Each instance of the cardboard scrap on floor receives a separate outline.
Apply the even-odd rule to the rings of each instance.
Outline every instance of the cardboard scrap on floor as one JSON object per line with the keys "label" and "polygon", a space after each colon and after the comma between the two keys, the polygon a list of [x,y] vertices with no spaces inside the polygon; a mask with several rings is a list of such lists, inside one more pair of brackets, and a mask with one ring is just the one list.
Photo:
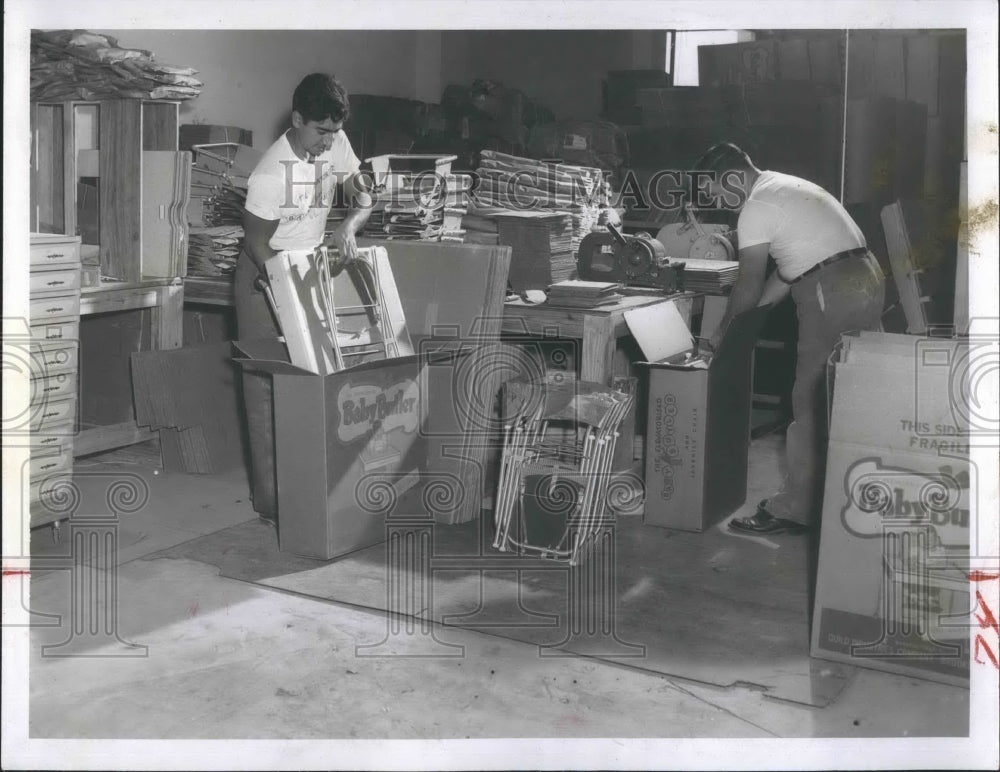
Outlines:
{"label": "cardboard scrap on floor", "polygon": [[231,360],[231,343],[223,343],[134,353],[131,357],[133,396],[137,424],[159,431],[164,469],[202,474],[211,474],[238,467],[244,463],[244,452],[240,400],[235,378],[236,369]]}

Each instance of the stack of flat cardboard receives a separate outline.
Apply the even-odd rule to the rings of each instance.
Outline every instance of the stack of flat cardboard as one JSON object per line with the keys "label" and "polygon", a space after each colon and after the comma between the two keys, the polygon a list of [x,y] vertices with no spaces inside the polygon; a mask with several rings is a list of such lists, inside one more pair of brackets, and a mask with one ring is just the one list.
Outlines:
{"label": "stack of flat cardboard", "polygon": [[733,261],[694,259],[684,259],[684,266],[683,277],[685,291],[689,291],[715,295],[726,294],[735,282],[739,271],[739,262]]}
{"label": "stack of flat cardboard", "polygon": [[595,308],[613,304],[622,298],[621,294],[617,292],[623,285],[619,283],[585,281],[580,280],[567,280],[548,286],[548,304],[555,306],[581,308]]}
{"label": "stack of flat cardboard", "polygon": [[512,248],[509,282],[515,291],[530,289],[543,289],[553,283],[569,278],[573,273],[576,267],[572,245],[572,224],[570,215],[545,211],[505,212],[495,216],[499,243]]}
{"label": "stack of flat cardboard", "polygon": [[499,231],[496,218],[488,216],[482,213],[469,211],[462,219],[461,227],[465,232],[464,243],[470,243],[488,245],[499,245]]}

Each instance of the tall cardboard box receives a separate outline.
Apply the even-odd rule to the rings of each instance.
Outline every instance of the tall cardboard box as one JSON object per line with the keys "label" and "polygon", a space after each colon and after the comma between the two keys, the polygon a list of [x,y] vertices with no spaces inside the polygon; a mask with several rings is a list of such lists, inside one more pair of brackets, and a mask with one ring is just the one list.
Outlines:
{"label": "tall cardboard box", "polygon": [[977,480],[975,467],[969,463],[967,430],[961,410],[955,410],[954,375],[966,354],[960,341],[871,333],[845,337],[834,367],[834,386],[811,648],[811,656],[959,685],[969,684],[969,533]]}
{"label": "tall cardboard box", "polygon": [[476,350],[429,352],[369,362],[321,376],[289,364],[286,346],[279,340],[237,341],[238,363],[246,370],[271,374],[273,381],[279,544],[281,551],[326,560],[384,541],[388,516],[419,516],[431,522],[455,523],[457,511],[482,502],[481,476],[469,474],[479,469],[475,460],[446,449],[460,443],[468,430],[455,409],[460,382],[452,376],[457,368],[471,368]]}
{"label": "tall cardboard box", "polygon": [[694,342],[682,319],[669,304],[660,304],[656,315],[628,312],[625,319],[648,360],[649,384],[645,457],[645,524],[701,532],[733,512],[745,502],[750,434],[754,345],[770,306],[757,307],[733,319],[717,352],[707,359],[694,355]]}

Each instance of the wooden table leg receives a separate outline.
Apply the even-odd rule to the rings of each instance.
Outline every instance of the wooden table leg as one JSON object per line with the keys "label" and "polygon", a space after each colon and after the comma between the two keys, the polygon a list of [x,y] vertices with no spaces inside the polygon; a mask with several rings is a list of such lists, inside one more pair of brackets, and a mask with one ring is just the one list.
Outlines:
{"label": "wooden table leg", "polygon": [[611,385],[615,347],[613,320],[609,317],[588,316],[584,317],[582,347],[580,369],[582,380],[595,382],[605,386]]}
{"label": "wooden table leg", "polygon": [[166,349],[181,348],[183,341],[183,283],[174,283],[162,287],[159,292],[159,304],[151,310],[151,336],[154,348],[162,350]]}

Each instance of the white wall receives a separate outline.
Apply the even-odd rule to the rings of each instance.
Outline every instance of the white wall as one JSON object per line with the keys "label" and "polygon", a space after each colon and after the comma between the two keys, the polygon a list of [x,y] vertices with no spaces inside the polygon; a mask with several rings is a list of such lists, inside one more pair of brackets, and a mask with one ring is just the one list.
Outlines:
{"label": "white wall", "polygon": [[205,31],[99,30],[118,38],[120,46],[150,50],[165,64],[194,67],[205,85],[200,97],[181,105],[181,123],[200,122],[239,126],[253,131],[255,147],[266,148],[287,125],[293,90],[301,78],[310,72],[323,71],[335,74],[349,92],[416,98],[418,73],[414,66],[418,35],[440,35],[435,32],[397,31],[259,31],[217,30]]}
{"label": "white wall", "polygon": [[265,149],[287,125],[293,89],[303,76],[316,70],[334,73],[350,93],[378,94],[438,102],[444,86],[450,83],[468,84],[477,78],[493,79],[520,89],[554,111],[558,118],[597,116],[601,108],[601,83],[609,69],[663,67],[665,33],[661,31],[600,30],[468,31],[402,30],[385,31],[157,30],[94,30],[117,37],[121,46],[151,50],[164,64],[194,67],[205,85],[199,98],[181,104],[181,123],[200,122],[239,126],[253,131],[255,147]]}

